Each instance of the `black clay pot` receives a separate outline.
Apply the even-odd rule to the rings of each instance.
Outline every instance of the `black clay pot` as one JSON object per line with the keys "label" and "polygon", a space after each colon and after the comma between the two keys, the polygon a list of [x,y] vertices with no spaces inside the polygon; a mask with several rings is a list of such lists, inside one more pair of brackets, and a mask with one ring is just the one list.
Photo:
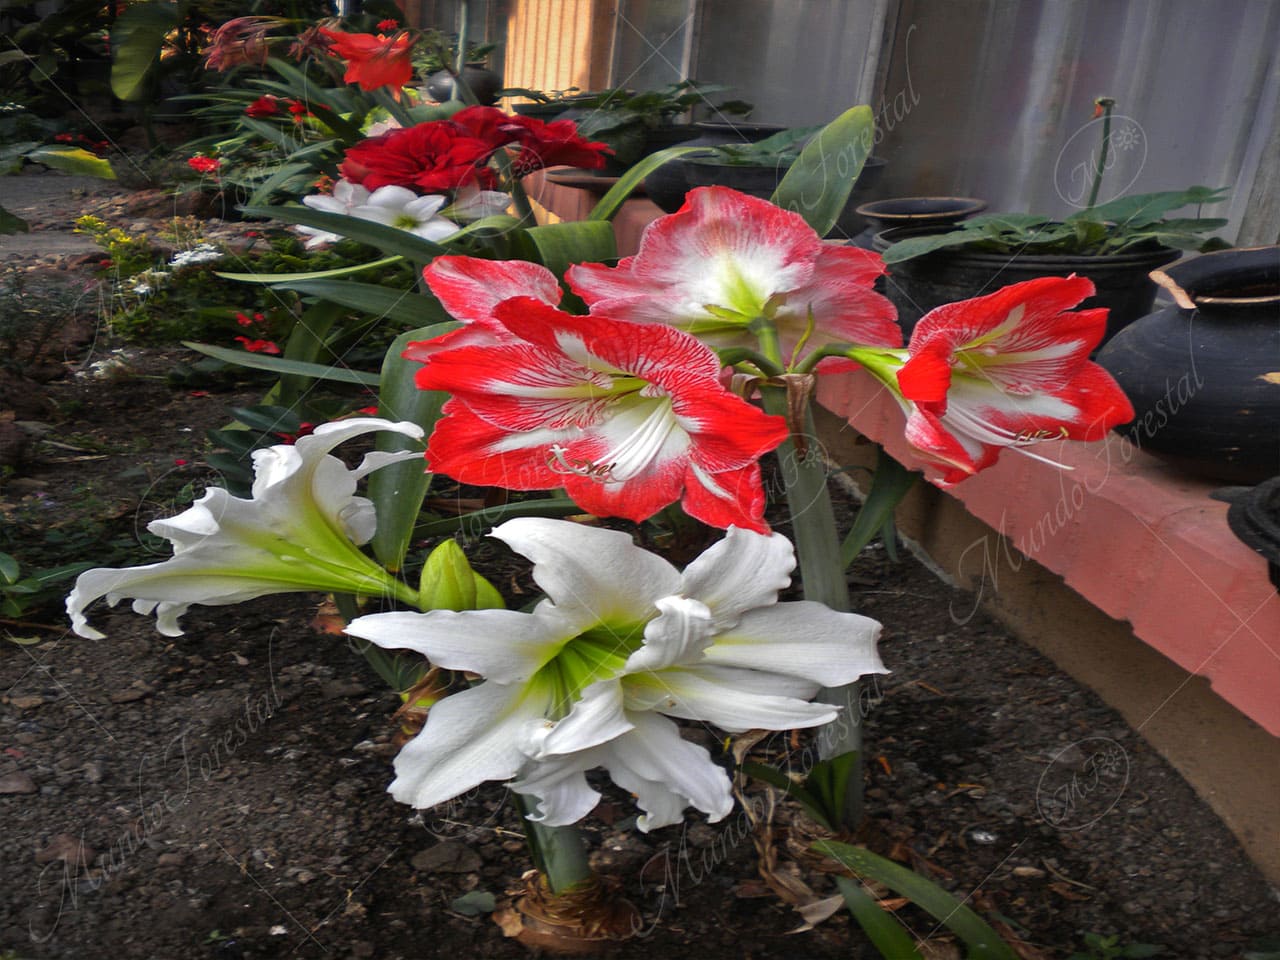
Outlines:
{"label": "black clay pot", "polygon": [[987,203],[981,199],[958,197],[910,197],[879,200],[862,204],[855,210],[880,232],[895,227],[938,228],[949,227],[986,209]]}
{"label": "black clay pot", "polygon": [[[740,122],[713,122],[705,121],[694,124],[698,135],[684,142],[685,146],[710,146],[733,143],[753,143],[786,129],[781,125]],[[678,158],[661,166],[647,176],[644,181],[645,192],[665,213],[672,213],[680,208],[690,187],[685,174],[687,160]]]}
{"label": "black clay pot", "polygon": [[[1154,244],[1151,249],[1101,257],[1066,255],[1031,255],[975,252],[958,248],[943,249],[890,266],[885,293],[898,309],[899,322],[908,336],[920,318],[935,306],[985,295],[1011,284],[1039,277],[1081,275],[1093,281],[1097,294],[1082,303],[1081,308],[1105,307],[1110,310],[1103,344],[1129,324],[1151,311],[1157,290],[1148,273],[1179,258],[1179,250]],[[898,227],[877,234],[872,248],[882,252],[899,239],[945,232],[945,228]]]}
{"label": "black clay pot", "polygon": [[[480,64],[467,64],[463,70],[462,79],[472,91],[480,105],[493,106],[497,100],[497,93],[502,87],[501,76]],[[447,69],[431,74],[426,85],[427,94],[435,101],[443,103],[453,99],[453,76]]]}
{"label": "black clay pot", "polygon": [[1214,491],[1212,497],[1229,503],[1228,524],[1237,537],[1267,561],[1270,581],[1280,592],[1280,476],[1275,476],[1253,487],[1232,487]]}
{"label": "black clay pot", "polygon": [[1152,275],[1173,294],[1176,304],[1146,316],[1122,331],[1100,352],[1096,360],[1111,373],[1135,406],[1135,421],[1118,431],[1142,449],[1203,478],[1239,483],[1256,483],[1280,473],[1280,246],[1207,253]]}

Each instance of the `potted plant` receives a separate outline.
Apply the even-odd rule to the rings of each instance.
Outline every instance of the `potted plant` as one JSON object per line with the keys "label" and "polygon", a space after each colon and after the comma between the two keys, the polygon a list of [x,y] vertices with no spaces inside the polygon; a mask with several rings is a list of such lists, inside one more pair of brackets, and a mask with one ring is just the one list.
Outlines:
{"label": "potted plant", "polygon": [[[590,140],[607,143],[615,152],[605,176],[616,176],[650,153],[693,138],[700,132],[690,124],[676,123],[677,119],[698,105],[710,102],[709,97],[728,89],[718,85],[705,85],[686,80],[655,90],[635,92],[617,88],[604,90],[573,98],[573,106],[559,116],[563,119],[572,119],[577,123],[580,134]],[[713,107],[718,114],[745,116],[753,106],[742,101],[727,100]]]}
{"label": "potted plant", "polygon": [[1225,189],[1195,188],[1129,196],[1086,208],[1058,222],[1045,215],[1024,213],[990,214],[969,219],[952,228],[918,227],[893,228],[878,235],[874,245],[892,271],[887,293],[898,308],[900,322],[908,333],[923,314],[941,304],[969,298],[1006,284],[1043,276],[1083,275],[1093,281],[1099,292],[1085,305],[1110,308],[1106,339],[1151,309],[1156,291],[1146,274],[1179,258],[1181,250],[1223,249],[1228,244],[1207,234],[1228,222],[1217,218],[1165,218],[1167,214],[1187,206],[1218,202],[1225,198]]}
{"label": "potted plant", "polygon": [[1194,187],[1118,198],[1102,204],[1097,202],[1108,155],[1114,97],[1095,99],[1095,117],[1104,120],[1086,207],[1060,221],[1038,214],[992,214],[968,220],[954,227],[906,227],[890,229],[875,238],[873,245],[892,269],[886,292],[898,309],[900,322],[907,334],[932,307],[968,298],[1010,283],[1047,276],[1081,275],[1094,282],[1097,293],[1082,305],[1110,309],[1104,342],[1151,310],[1157,290],[1146,274],[1178,259],[1180,250],[1210,251],[1230,246],[1218,238],[1205,235],[1227,224],[1223,219],[1197,217],[1166,219],[1166,215],[1187,206],[1218,202],[1225,199],[1225,188]]}
{"label": "potted plant", "polygon": [[[425,91],[430,98],[441,103],[454,99],[454,82],[456,75],[457,38],[449,38],[437,30],[429,30],[424,33],[413,60],[417,74],[426,78]],[[493,43],[474,44],[466,43],[466,56],[461,78],[475,96],[477,102],[484,105],[494,105],[502,91],[501,77],[486,65],[487,57],[497,46]]]}

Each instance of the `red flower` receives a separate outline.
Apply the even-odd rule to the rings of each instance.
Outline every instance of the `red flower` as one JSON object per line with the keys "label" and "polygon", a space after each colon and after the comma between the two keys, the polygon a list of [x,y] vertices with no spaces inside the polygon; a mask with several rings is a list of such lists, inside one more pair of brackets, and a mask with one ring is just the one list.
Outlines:
{"label": "red flower", "polygon": [[187,161],[187,164],[191,169],[200,173],[205,174],[216,172],[221,167],[221,161],[216,158],[199,155],[191,156]]}
{"label": "red flower", "polygon": [[278,98],[269,94],[261,97],[251,103],[245,110],[246,115],[253,118],[261,118],[279,115],[281,111],[278,104]]}
{"label": "red flower", "polygon": [[206,51],[205,67],[210,70],[224,71],[243,64],[264,65],[269,55],[269,45],[266,34],[280,22],[273,17],[245,16],[230,20],[217,29],[212,35],[210,45]]}
{"label": "red flower", "polygon": [[330,53],[346,60],[348,64],[343,81],[358,84],[362,90],[370,91],[390,85],[398,91],[409,82],[413,74],[411,58],[412,40],[406,31],[390,37],[370,34],[348,33],[321,28],[321,32],[333,42]]}
{"label": "red flower", "polygon": [[243,327],[248,327],[252,325],[254,321],[243,312],[237,312],[235,317],[238,324]]}
{"label": "red flower", "polygon": [[[507,331],[503,341],[435,352],[417,376],[417,386],[451,393],[428,447],[429,466],[462,482],[524,490],[564,487],[575,502],[594,514],[642,521],[677,499],[689,515],[715,526],[767,530],[758,458],[781,443],[788,434],[782,418],[765,414],[722,388],[717,379],[720,365],[714,353],[686,334],[664,325],[627,323],[598,316],[572,316],[529,296],[502,301],[493,308],[493,322]],[[474,307],[484,309],[489,299],[482,294]]]}
{"label": "red flower", "polygon": [[272,341],[263,339],[252,339],[242,336],[238,336],[234,339],[243,344],[246,351],[257,353],[280,354],[281,350],[277,344]]}
{"label": "red flower", "polygon": [[69,133],[59,133],[54,136],[55,141],[62,143],[70,143],[75,141],[76,137]]}
{"label": "red flower", "polygon": [[395,19],[386,19],[379,21],[376,27],[379,32],[387,32],[397,30],[400,25]]}
{"label": "red flower", "polygon": [[341,171],[344,178],[371,191],[390,184],[417,189],[426,193],[440,193],[473,184],[483,188],[491,188],[497,183],[493,172],[483,166],[494,148],[492,144],[468,135],[449,122],[436,121],[390,131],[380,136],[364,140],[347,149]]}
{"label": "red flower", "polygon": [[1004,447],[1024,448],[1043,441],[1102,439],[1111,428],[1133,418],[1132,405],[1106,371],[1087,358],[1106,330],[1106,309],[1071,310],[1095,290],[1089,279],[1075,277],[1043,278],[1011,285],[990,295],[937,307],[916,325],[905,353],[905,363],[895,370],[887,352],[882,370],[869,367],[893,392],[907,414],[906,439],[924,458],[942,470],[941,485],[957,482],[993,464]]}
{"label": "red flower", "polygon": [[520,146],[520,150],[513,163],[513,175],[522,176],[547,166],[566,165],[588,169],[598,169],[604,167],[606,161],[605,154],[612,154],[613,150],[606,143],[589,141],[579,134],[575,123],[570,120],[557,120],[548,123],[532,117],[509,117],[503,127]]}

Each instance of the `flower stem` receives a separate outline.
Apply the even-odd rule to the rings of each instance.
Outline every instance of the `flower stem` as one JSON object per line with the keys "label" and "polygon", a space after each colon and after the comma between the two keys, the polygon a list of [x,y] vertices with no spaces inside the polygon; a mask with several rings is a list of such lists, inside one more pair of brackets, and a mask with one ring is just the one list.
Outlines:
{"label": "flower stem", "polygon": [[1098,108],[1103,111],[1103,118],[1102,139],[1099,152],[1094,171],[1088,202],[1086,209],[1092,209],[1096,204],[1098,195],[1105,170],[1109,148],[1112,112],[1115,102],[1114,98],[1102,97],[1096,101]]}
{"label": "flower stem", "polygon": [[544,877],[553,894],[559,895],[593,882],[594,875],[589,864],[586,844],[580,829],[575,826],[553,827],[528,819],[528,814],[533,812],[534,802],[519,794],[514,794],[535,866]]}
{"label": "flower stem", "polygon": [[[794,440],[790,439],[777,449],[789,507],[805,599],[823,603],[840,613],[851,609],[834,512],[828,489],[826,465],[815,443],[804,456],[799,455]],[[842,707],[841,714],[821,731],[819,738],[820,755],[824,760],[852,752],[858,756],[851,767],[845,793],[843,824],[852,828],[861,819],[863,805],[861,755],[862,735],[859,710],[859,682],[825,689],[818,694],[818,700]],[[766,412],[785,415],[787,410],[786,390],[775,387],[764,387],[762,391]],[[813,420],[811,411],[806,411],[805,432],[813,434]]]}

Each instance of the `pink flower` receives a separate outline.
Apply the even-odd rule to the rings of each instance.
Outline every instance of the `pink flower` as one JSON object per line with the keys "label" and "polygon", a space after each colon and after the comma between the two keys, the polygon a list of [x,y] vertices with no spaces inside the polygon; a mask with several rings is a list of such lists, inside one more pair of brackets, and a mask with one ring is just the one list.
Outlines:
{"label": "pink flower", "polygon": [[[597,313],[631,321],[670,324],[716,348],[739,347],[757,349],[759,341],[751,326],[761,318],[771,319],[777,333],[782,365],[791,369],[811,351],[832,342],[895,347],[902,343],[891,302],[871,289],[873,282],[886,271],[878,255],[857,248],[826,244],[799,215],[728,188],[710,187],[691,190],[681,211],[654,221],[645,229],[639,252],[611,267],[600,264],[578,264],[566,274],[572,289]],[[834,357],[819,368],[825,371],[851,365]]]}
{"label": "pink flower", "polygon": [[953,484],[993,464],[1005,447],[1023,448],[1045,440],[1099,440],[1113,427],[1132,419],[1133,407],[1109,374],[1087,358],[1105,332],[1106,309],[1070,310],[1095,291],[1091,280],[1073,276],[1066,278],[1042,278],[1011,285],[990,295],[935,308],[919,321],[905,351],[888,351],[867,358],[866,367],[892,390],[907,413],[906,439],[926,460],[942,471],[941,485]]}
{"label": "pink flower", "polygon": [[537,298],[516,297],[493,306],[492,321],[506,332],[502,341],[435,352],[418,376],[418,386],[451,393],[426,454],[431,469],[466,483],[530,490],[564,487],[569,496],[591,513],[642,521],[677,499],[689,515],[715,526],[766,531],[758,458],[779,445],[788,435],[784,420],[764,413],[725,390],[718,381],[719,363],[713,351],[671,327],[565,314]]}

